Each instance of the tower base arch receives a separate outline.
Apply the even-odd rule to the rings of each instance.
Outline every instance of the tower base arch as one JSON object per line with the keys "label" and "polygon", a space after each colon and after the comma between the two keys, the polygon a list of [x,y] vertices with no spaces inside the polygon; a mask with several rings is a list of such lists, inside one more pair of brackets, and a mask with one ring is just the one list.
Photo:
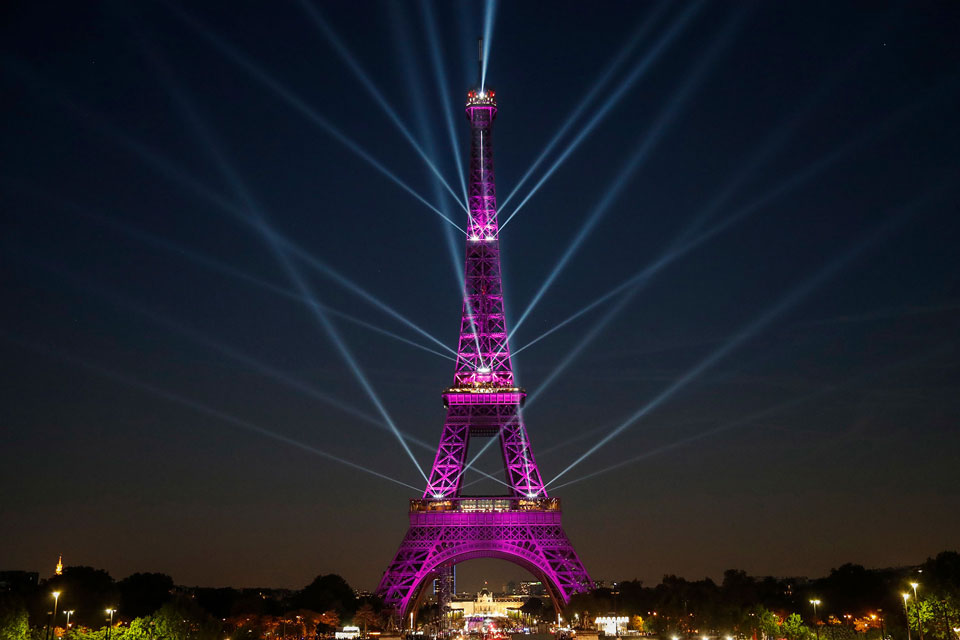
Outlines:
{"label": "tower base arch", "polygon": [[563,529],[558,499],[550,499],[530,504],[523,500],[506,498],[478,499],[438,501],[411,500],[410,527],[393,560],[385,572],[378,588],[378,593],[401,621],[405,622],[422,594],[424,588],[442,567],[478,558],[494,558],[513,562],[539,578],[546,586],[555,608],[559,609],[566,605],[573,594],[591,589],[593,584]]}

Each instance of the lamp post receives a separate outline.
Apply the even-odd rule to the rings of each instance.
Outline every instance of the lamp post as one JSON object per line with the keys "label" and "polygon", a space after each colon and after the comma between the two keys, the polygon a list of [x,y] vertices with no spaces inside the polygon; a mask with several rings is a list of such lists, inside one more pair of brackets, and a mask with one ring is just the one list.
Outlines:
{"label": "lamp post", "polygon": [[66,626],[68,630],[70,626],[70,618],[73,613],[74,613],[74,610],[67,610],[66,612],[65,610],[66,618]]}
{"label": "lamp post", "polygon": [[879,618],[880,630],[880,640],[885,640],[885,634],[884,623],[883,610],[878,608],[878,613],[875,617]]}
{"label": "lamp post", "polygon": [[906,619],[907,635],[907,640],[911,640],[910,626],[908,610],[907,605],[907,601],[910,597],[908,593],[905,592],[901,594],[903,599],[904,609]]}
{"label": "lamp post", "polygon": [[110,616],[108,630],[107,628],[106,640],[109,640],[110,636],[110,632],[113,624],[115,609],[109,608],[104,611]]}
{"label": "lamp post", "polygon": [[50,594],[54,597],[55,602],[53,612],[50,623],[49,637],[53,637],[56,624],[57,607],[60,591],[54,591]]}
{"label": "lamp post", "polygon": [[920,585],[916,582],[911,582],[910,585],[914,591],[915,608],[918,620],[917,619],[918,631],[920,640],[923,640],[923,633],[921,619],[921,613],[919,599],[918,600],[917,590]]}
{"label": "lamp post", "polygon": [[813,605],[814,615],[814,620],[813,620],[815,628],[817,640],[820,640],[819,631],[819,627],[817,623],[817,607],[821,604],[821,600],[817,599],[811,599],[809,602]]}

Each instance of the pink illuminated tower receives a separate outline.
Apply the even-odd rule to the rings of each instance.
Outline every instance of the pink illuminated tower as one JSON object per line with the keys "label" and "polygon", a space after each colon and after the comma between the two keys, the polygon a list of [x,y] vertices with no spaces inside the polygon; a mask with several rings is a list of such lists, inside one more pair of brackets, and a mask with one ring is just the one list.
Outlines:
{"label": "pink illuminated tower", "polygon": [[[514,562],[537,576],[546,586],[558,611],[574,593],[588,590],[594,586],[562,528],[559,499],[548,496],[530,446],[521,413],[526,394],[515,382],[510,359],[502,293],[491,129],[498,110],[493,89],[481,88],[468,92],[466,114],[471,126],[469,181],[469,220],[466,254],[464,297],[454,384],[442,393],[447,415],[438,450],[424,495],[410,502],[410,528],[381,581],[377,592],[405,624],[427,585],[438,577],[441,605],[449,598],[450,575],[455,564],[474,558],[497,558]],[[507,494],[502,496],[465,497],[461,493],[470,437],[499,437],[505,469]]]}

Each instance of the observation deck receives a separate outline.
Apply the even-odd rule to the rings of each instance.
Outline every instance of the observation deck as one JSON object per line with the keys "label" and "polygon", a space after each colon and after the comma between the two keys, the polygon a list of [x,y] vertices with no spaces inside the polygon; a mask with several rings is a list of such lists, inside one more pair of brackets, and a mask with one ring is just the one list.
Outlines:
{"label": "observation deck", "polygon": [[468,497],[445,499],[410,499],[410,512],[454,512],[471,513],[484,512],[497,513],[523,511],[560,511],[560,498],[521,498],[506,496],[495,496],[491,497]]}
{"label": "observation deck", "polygon": [[444,526],[475,527],[513,525],[525,526],[532,525],[560,525],[562,516],[559,498],[523,498],[500,496],[441,499],[410,499],[410,522],[412,526]]}
{"label": "observation deck", "polygon": [[493,382],[476,382],[472,384],[456,386],[445,389],[442,394],[444,407],[463,405],[523,405],[526,398],[526,392],[522,387],[506,386]]}

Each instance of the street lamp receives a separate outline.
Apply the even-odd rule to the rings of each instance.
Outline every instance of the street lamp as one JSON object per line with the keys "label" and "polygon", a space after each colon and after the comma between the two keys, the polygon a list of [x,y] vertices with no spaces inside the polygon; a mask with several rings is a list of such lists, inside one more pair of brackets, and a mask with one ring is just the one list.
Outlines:
{"label": "street lamp", "polygon": [[52,594],[55,600],[53,615],[51,619],[51,631],[50,629],[51,637],[55,634],[56,618],[58,601],[61,591],[53,591]]}
{"label": "street lamp", "polygon": [[819,626],[817,623],[817,607],[821,604],[821,600],[817,599],[811,599],[809,602],[813,605],[814,615],[814,619],[813,621],[815,626],[816,636],[817,640],[820,640],[819,631]]}
{"label": "street lamp", "polygon": [[910,630],[909,613],[908,615],[907,601],[910,596],[908,593],[904,592],[900,595],[902,595],[904,605],[904,609],[906,620],[907,634],[907,640],[910,640],[911,636]]}
{"label": "street lamp", "polygon": [[114,614],[116,610],[113,608],[109,608],[105,610],[108,615],[109,613],[110,619],[108,629],[107,628],[106,640],[109,640],[110,636],[110,631],[113,624]]}
{"label": "street lamp", "polygon": [[920,640],[923,640],[923,633],[921,621],[919,599],[918,600],[917,590],[920,585],[916,582],[911,582],[910,585],[913,589],[915,602],[915,608],[917,615],[918,621],[917,619],[918,631]]}
{"label": "street lamp", "polygon": [[66,619],[66,626],[68,630],[70,626],[70,618],[71,616],[74,612],[74,610],[66,610],[65,613],[67,618]]}

